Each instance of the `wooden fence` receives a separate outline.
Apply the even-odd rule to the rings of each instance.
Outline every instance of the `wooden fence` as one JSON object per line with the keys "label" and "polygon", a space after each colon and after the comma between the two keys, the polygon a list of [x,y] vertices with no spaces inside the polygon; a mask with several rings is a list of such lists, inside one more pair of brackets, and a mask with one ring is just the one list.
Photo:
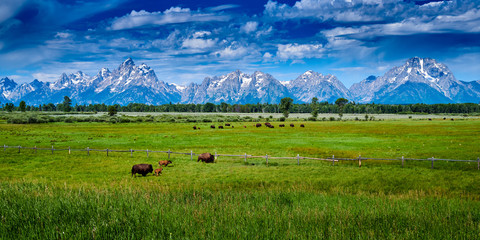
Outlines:
{"label": "wooden fence", "polygon": [[[431,169],[434,169],[434,161],[459,162],[477,162],[477,170],[480,170],[480,156],[475,160],[468,160],[448,159],[434,158],[434,157],[425,159],[411,158],[404,158],[404,157],[392,159],[386,158],[367,158],[360,156],[357,158],[337,158],[333,155],[332,157],[323,158],[303,157],[298,154],[296,157],[273,157],[268,155],[260,156],[249,155],[246,153],[242,155],[222,154],[217,154],[215,151],[215,159],[221,156],[228,157],[238,157],[243,158],[246,163],[248,158],[264,158],[267,166],[269,163],[269,159],[287,159],[296,160],[298,166],[300,164],[300,160],[316,160],[332,162],[332,167],[336,162],[343,161],[357,161],[360,168],[362,165],[362,160],[372,160],[395,161],[400,161],[403,168],[406,161],[431,161]],[[133,158],[133,152],[145,152],[147,157],[149,157],[149,153],[164,153],[168,154],[168,159],[170,159],[170,155],[173,154],[190,155],[190,160],[193,160],[193,156],[200,155],[191,151],[188,153],[178,152],[174,152],[169,149],[168,151],[140,150],[129,149],[129,150],[98,149],[93,149],[88,147],[83,149],[78,149],[66,148],[56,149],[52,144],[51,148],[37,148],[37,146],[32,147],[12,146],[3,145],[4,151],[8,148],[18,149],[18,153],[21,153],[21,149],[27,149],[32,150],[36,153],[39,151],[51,151],[52,155],[56,151],[68,151],[68,155],[73,151],[82,151],[90,155],[90,152],[105,152],[108,157],[110,152],[129,152]]]}

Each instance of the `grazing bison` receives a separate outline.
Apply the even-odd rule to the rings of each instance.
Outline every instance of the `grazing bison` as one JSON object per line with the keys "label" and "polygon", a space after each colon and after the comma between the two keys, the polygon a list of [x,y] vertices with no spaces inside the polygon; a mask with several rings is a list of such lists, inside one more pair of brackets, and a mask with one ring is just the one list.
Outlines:
{"label": "grazing bison", "polygon": [[228,123],[226,123],[225,126],[232,126]]}
{"label": "grazing bison", "polygon": [[268,122],[267,123],[266,121],[265,126],[269,127],[273,126]]}
{"label": "grazing bison", "polygon": [[260,123],[258,123],[255,125],[257,128],[262,126],[262,124]]}
{"label": "grazing bison", "polygon": [[430,118],[427,120],[432,121],[432,119]]}
{"label": "grazing bison", "polygon": [[274,126],[272,125],[267,126],[270,128],[274,128]]}
{"label": "grazing bison", "polygon": [[195,126],[193,126],[193,130],[196,130],[198,128]]}
{"label": "grazing bison", "polygon": [[451,117],[451,121],[454,121],[453,117],[452,119]]}
{"label": "grazing bison", "polygon": [[301,124],[300,127],[302,127],[302,128],[306,126],[303,124]]}
{"label": "grazing bison", "polygon": [[242,127],[247,128],[245,125]]}
{"label": "grazing bison", "polygon": [[218,126],[219,129],[224,129],[224,127],[222,126]]}
{"label": "grazing bison", "polygon": [[168,160],[162,160],[158,162],[159,166],[165,166],[165,167],[172,163],[172,161]]}
{"label": "grazing bison", "polygon": [[153,172],[153,168],[151,164],[137,164],[133,166],[131,172],[132,176],[136,175],[137,173],[143,175],[141,176],[145,176],[149,173],[151,173]]}
{"label": "grazing bison", "polygon": [[285,125],[284,124],[280,124],[279,127],[285,127]]}
{"label": "grazing bison", "polygon": [[215,129],[215,125],[211,125],[210,128]]}
{"label": "grazing bison", "polygon": [[154,171],[156,176],[157,176],[162,173],[163,168],[158,168],[160,169],[155,169],[155,171]]}
{"label": "grazing bison", "polygon": [[203,153],[199,155],[198,158],[197,162],[201,161],[207,163],[213,163],[214,161],[214,156],[209,153]]}
{"label": "grazing bison", "polygon": [[294,127],[294,124],[290,124],[290,127]]}

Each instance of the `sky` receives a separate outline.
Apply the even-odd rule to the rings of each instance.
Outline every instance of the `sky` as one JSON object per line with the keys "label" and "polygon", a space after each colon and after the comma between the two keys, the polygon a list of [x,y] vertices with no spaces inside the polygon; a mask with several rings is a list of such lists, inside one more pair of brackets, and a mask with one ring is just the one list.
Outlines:
{"label": "sky", "polygon": [[154,69],[159,80],[185,85],[191,82],[201,82],[206,76],[218,76],[237,70],[250,74],[257,70],[268,73],[282,81],[292,80],[308,70],[334,75],[348,87],[372,75],[381,76],[392,67],[401,65],[410,57],[429,57],[446,64],[458,79],[466,81],[480,80],[480,1],[476,0],[403,0],[302,0],[298,1],[272,0],[171,0],[165,1],[129,0],[0,0],[0,78],[8,76],[19,83],[30,82],[35,79],[42,81],[56,81],[62,73],[73,73],[80,70],[92,76],[96,75],[103,66],[113,70],[130,56],[137,65],[145,63]]}

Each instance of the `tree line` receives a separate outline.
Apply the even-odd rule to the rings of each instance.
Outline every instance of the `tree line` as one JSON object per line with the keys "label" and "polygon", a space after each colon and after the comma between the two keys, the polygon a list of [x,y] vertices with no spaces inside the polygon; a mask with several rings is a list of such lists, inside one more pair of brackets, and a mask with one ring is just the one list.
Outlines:
{"label": "tree line", "polygon": [[206,112],[229,113],[283,113],[285,117],[288,117],[288,113],[310,113],[314,118],[320,113],[335,113],[341,116],[345,113],[368,114],[403,114],[416,113],[425,114],[448,113],[461,114],[480,113],[480,104],[470,103],[444,104],[377,104],[373,103],[365,104],[359,104],[340,97],[335,103],[319,102],[317,98],[313,98],[310,103],[293,103],[292,98],[285,98],[279,103],[233,104],[224,103],[216,104],[212,103],[198,104],[185,104],[177,103],[175,104],[151,105],[140,103],[132,103],[123,106],[118,104],[113,105],[99,104],[85,104],[81,105],[77,104],[73,105],[71,99],[66,95],[63,102],[57,104],[49,103],[36,106],[27,105],[22,100],[17,107],[12,103],[1,104],[1,110],[11,112],[11,111],[56,112],[108,112],[112,115],[118,112]]}

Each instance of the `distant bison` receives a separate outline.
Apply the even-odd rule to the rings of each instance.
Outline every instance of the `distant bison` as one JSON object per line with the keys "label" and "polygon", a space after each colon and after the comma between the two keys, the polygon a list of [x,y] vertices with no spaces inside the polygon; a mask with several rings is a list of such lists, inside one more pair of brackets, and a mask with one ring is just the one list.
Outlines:
{"label": "distant bison", "polygon": [[280,124],[279,127],[285,127],[285,125],[284,124]]}
{"label": "distant bison", "polygon": [[245,125],[242,127],[247,128]]}
{"label": "distant bison", "polygon": [[226,123],[225,126],[232,126],[228,123]]}
{"label": "distant bison", "polygon": [[145,176],[149,173],[151,173],[153,172],[153,168],[151,164],[137,164],[133,166],[131,172],[132,176],[136,175],[137,173],[143,175],[141,176]]}
{"label": "distant bison", "polygon": [[224,127],[220,125],[220,126],[217,127],[220,129],[224,129]]}
{"label": "distant bison", "polygon": [[306,126],[303,124],[301,124],[300,127],[302,127],[302,128]]}
{"label": "distant bison", "polygon": [[211,125],[210,128],[215,129],[215,125]]}
{"label": "distant bison", "polygon": [[255,125],[257,128],[262,126],[262,124],[260,123],[258,123]]}
{"label": "distant bison", "polygon": [[268,121],[267,123],[266,121],[265,126],[270,127],[271,125]]}
{"label": "distant bison", "polygon": [[274,128],[274,126],[272,125],[267,126],[270,128]]}
{"label": "distant bison", "polygon": [[201,161],[207,163],[213,163],[214,161],[214,156],[209,153],[203,153],[199,155],[198,158],[197,162]]}
{"label": "distant bison", "polygon": [[154,171],[156,176],[157,176],[162,173],[163,168],[158,168],[160,169],[155,169],[155,171]]}
{"label": "distant bison", "polygon": [[198,128],[195,126],[193,126],[193,130],[196,130]]}
{"label": "distant bison", "polygon": [[158,162],[159,166],[165,166],[165,167],[172,163],[172,161],[168,160],[162,160]]}
{"label": "distant bison", "polygon": [[290,127],[294,127],[294,124],[290,124]]}

